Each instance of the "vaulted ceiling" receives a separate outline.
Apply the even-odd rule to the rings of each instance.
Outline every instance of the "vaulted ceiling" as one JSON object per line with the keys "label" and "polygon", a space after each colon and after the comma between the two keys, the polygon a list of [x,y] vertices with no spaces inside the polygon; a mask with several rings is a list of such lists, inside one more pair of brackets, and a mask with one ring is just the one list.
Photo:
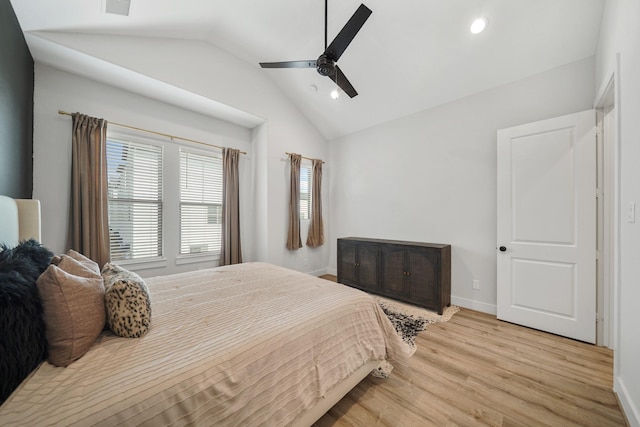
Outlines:
{"label": "vaulted ceiling", "polygon": [[[595,54],[604,0],[363,0],[373,13],[339,60],[339,65],[360,95],[352,99],[343,94],[337,101],[328,96],[335,84],[312,69],[261,69],[317,128],[328,139],[334,139],[388,121],[536,74]],[[129,17],[105,13],[105,0],[11,0],[22,29],[28,34],[45,32],[70,33],[77,37],[87,34],[125,35],[205,41],[229,52],[254,67],[259,68],[258,62],[316,59],[324,50],[324,2],[320,0],[173,0],[131,0]],[[359,6],[361,0],[328,0],[328,40],[332,40]],[[53,51],[47,52],[32,46],[33,59],[55,65],[66,60]],[[474,36],[469,30],[471,22],[478,16],[486,16],[490,22],[484,32]],[[35,38],[27,37],[30,48]]]}

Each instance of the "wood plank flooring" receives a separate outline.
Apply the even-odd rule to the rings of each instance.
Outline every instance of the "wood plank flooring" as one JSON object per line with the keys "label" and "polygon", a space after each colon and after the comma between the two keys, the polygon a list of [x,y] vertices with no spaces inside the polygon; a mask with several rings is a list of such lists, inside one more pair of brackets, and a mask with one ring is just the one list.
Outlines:
{"label": "wood plank flooring", "polygon": [[407,366],[396,366],[388,380],[367,377],[316,423],[314,427],[434,426],[625,426],[626,422],[612,390],[612,374],[613,356],[611,350],[500,321],[493,316],[462,308],[449,322],[430,325],[416,339],[418,348]]}

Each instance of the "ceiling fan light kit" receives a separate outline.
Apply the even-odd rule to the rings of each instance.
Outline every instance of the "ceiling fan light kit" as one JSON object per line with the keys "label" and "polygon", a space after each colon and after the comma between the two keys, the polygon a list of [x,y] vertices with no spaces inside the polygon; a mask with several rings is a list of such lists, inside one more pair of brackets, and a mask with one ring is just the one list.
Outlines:
{"label": "ceiling fan light kit", "polygon": [[[327,47],[327,13],[328,5],[327,0],[325,0],[325,51],[319,56],[317,60],[293,61],[260,63],[261,68],[315,68],[320,75],[328,77],[340,88],[352,98],[358,95],[355,89],[338,66],[337,62],[348,46],[355,37],[369,17],[373,12],[362,3],[332,42]],[[332,98],[337,99],[339,92],[335,89],[336,97],[332,94]]]}

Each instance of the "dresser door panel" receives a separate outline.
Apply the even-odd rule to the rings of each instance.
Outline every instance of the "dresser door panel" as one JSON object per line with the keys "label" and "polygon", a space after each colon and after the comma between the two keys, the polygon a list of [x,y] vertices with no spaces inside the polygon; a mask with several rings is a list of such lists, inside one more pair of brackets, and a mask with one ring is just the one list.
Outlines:
{"label": "dresser door panel", "polygon": [[409,292],[411,300],[421,304],[425,304],[431,306],[436,306],[438,299],[439,280],[438,273],[438,263],[436,255],[433,251],[430,252],[419,250],[408,252],[409,269],[408,284]]}
{"label": "dresser door panel", "polygon": [[374,291],[378,289],[378,262],[379,254],[378,247],[373,245],[357,245],[358,259],[358,283],[362,289]]}
{"label": "dresser door panel", "polygon": [[357,284],[356,248],[355,244],[346,243],[340,244],[339,257],[339,271],[340,281],[343,283],[353,285]]}
{"label": "dresser door panel", "polygon": [[387,295],[394,296],[401,296],[405,295],[404,284],[406,276],[405,262],[406,252],[404,248],[391,246],[382,248],[382,266],[383,270],[382,277],[382,289]]}

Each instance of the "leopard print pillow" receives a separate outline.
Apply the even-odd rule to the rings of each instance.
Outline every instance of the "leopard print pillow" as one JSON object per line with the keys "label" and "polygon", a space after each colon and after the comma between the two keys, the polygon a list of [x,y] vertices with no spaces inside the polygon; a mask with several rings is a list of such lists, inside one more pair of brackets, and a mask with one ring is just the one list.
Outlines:
{"label": "leopard print pillow", "polygon": [[105,286],[105,305],[107,316],[107,324],[114,333],[122,337],[135,338],[144,336],[148,332],[151,321],[151,305],[148,287],[142,278],[135,273],[127,270],[115,264],[107,263],[102,270]]}

